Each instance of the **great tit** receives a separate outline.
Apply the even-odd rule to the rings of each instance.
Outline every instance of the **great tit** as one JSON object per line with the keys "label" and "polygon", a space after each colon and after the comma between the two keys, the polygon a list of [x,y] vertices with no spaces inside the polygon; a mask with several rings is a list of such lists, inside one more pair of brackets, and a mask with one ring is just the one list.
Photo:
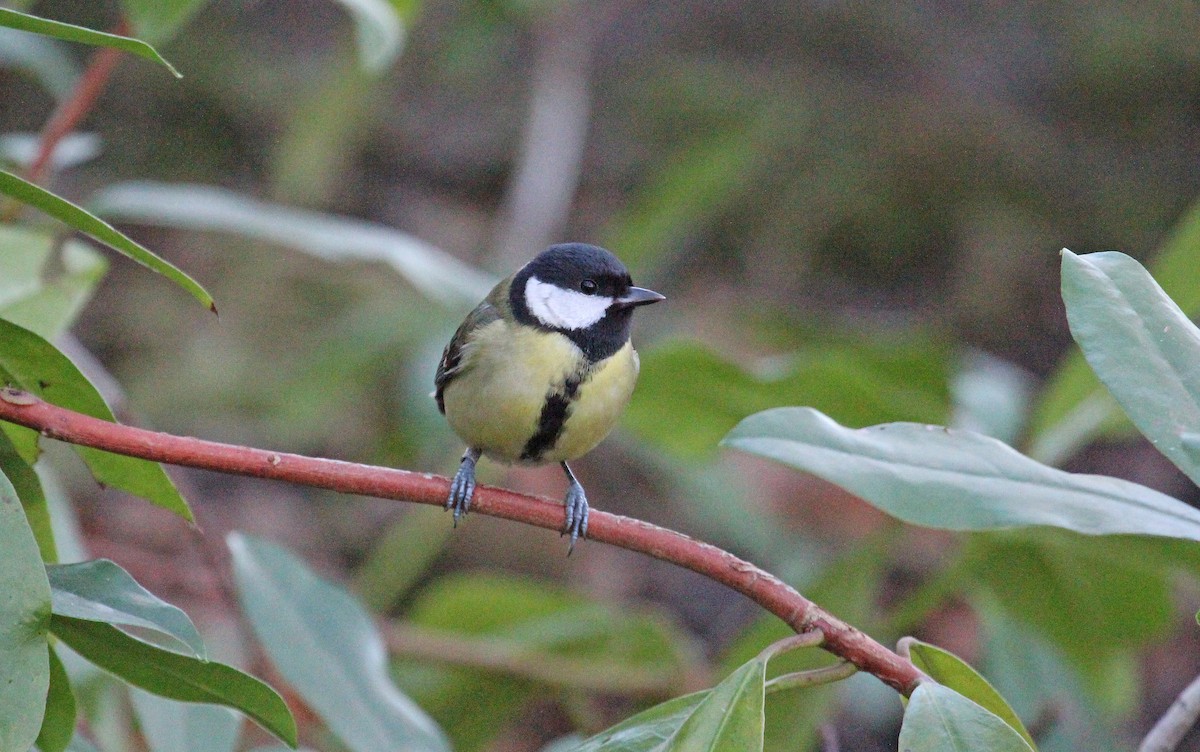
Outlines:
{"label": "great tit", "polygon": [[508,278],[497,284],[483,302],[469,313],[445,349],[436,371],[434,397],[453,430],[467,445],[445,506],[454,513],[455,524],[468,511],[476,485],[474,468],[481,455],[509,464],[560,464],[568,480],[564,534],[570,533],[570,546],[587,533],[589,509],[585,493],[566,462],[589,452],[609,433],[629,401],[639,372],[639,358],[630,341],[633,308],[666,299],[657,292],[633,286],[629,271],[611,252],[593,245],[570,243],[551,246]]}

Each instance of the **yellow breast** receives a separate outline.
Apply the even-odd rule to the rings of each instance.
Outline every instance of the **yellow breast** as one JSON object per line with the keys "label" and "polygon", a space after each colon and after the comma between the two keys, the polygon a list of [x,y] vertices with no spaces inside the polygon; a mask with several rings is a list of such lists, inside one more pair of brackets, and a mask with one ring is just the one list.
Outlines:
{"label": "yellow breast", "polygon": [[608,435],[629,403],[638,376],[639,362],[636,352],[628,342],[617,353],[594,366],[588,378],[580,386],[577,399],[573,403],[562,433],[553,447],[544,457],[544,461],[567,461],[586,454]]}
{"label": "yellow breast", "polygon": [[456,434],[471,446],[482,449],[487,456],[506,462],[518,462],[528,440],[536,433],[546,398],[561,388],[569,377],[583,372],[583,379],[568,409],[567,418],[558,439],[541,457],[540,462],[556,462],[577,458],[597,445],[611,430],[630,399],[638,371],[637,355],[629,343],[611,357],[596,364],[588,364],[581,351],[566,337],[499,320],[479,329],[464,349],[465,370],[446,386],[444,393],[445,415]]}

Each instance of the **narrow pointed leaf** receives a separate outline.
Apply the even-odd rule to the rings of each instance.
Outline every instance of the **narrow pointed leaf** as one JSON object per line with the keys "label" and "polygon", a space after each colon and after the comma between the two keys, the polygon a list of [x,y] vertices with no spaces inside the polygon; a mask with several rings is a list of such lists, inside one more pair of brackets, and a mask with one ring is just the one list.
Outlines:
{"label": "narrow pointed leaf", "polygon": [[148,629],[171,638],[185,647],[197,658],[206,659],[206,649],[199,633],[185,612],[159,598],[144,588],[125,570],[110,560],[101,559],[81,563],[47,566],[47,574],[52,588],[52,609],[54,614],[80,619]]}
{"label": "narrow pointed leaf", "polygon": [[37,473],[20,455],[16,447],[5,432],[0,432],[0,472],[5,474],[14,487],[24,509],[27,521],[37,542],[43,561],[50,563],[57,562],[57,553],[47,498]]}
{"label": "narrow pointed leaf", "polygon": [[1183,434],[1200,430],[1200,332],[1139,263],[1122,253],[1106,252],[1078,256],[1064,249],[1062,256],[1062,293],[1071,330],[1087,361],[1139,430],[1192,480],[1200,484],[1200,462],[1183,446]]}
{"label": "narrow pointed leaf", "polygon": [[584,742],[574,752],[719,752],[726,750],[761,752],[764,738],[764,691],[767,656],[761,655],[741,666],[714,688],[673,699],[648,710]]}
{"label": "narrow pointed leaf", "polygon": [[[115,417],[97,390],[69,359],[42,337],[0,318],[0,374],[5,374],[17,385],[51,403],[115,423]],[[99,482],[144,498],[191,521],[193,517],[186,503],[158,463],[109,453],[86,447],[74,447]]]}
{"label": "narrow pointed leaf", "polygon": [[914,664],[937,682],[956,691],[999,717],[1021,736],[1031,748],[1037,748],[1034,741],[1013,709],[988,681],[965,662],[953,654],[930,644],[914,641],[910,646],[910,658]]}
{"label": "narrow pointed leaf", "polygon": [[910,698],[906,708],[899,738],[899,748],[906,752],[1035,752],[1022,736],[996,715],[951,689],[934,682],[927,682],[920,685]]}
{"label": "narrow pointed leaf", "polygon": [[764,736],[764,694],[766,659],[756,659],[745,664],[715,687],[671,737],[667,749],[680,752],[717,752],[734,749],[749,752],[762,752]]}
{"label": "narrow pointed leaf", "polygon": [[282,698],[269,686],[254,677],[221,663],[203,661],[159,648],[139,640],[108,624],[56,615],[51,619],[51,631],[85,659],[138,687],[163,697],[181,701],[224,705],[245,714],[263,728],[294,747],[297,737],[295,722]]}
{"label": "narrow pointed leaf", "polygon": [[389,677],[385,647],[368,614],[346,591],[316,577],[299,559],[283,549],[245,535],[233,534],[228,540],[233,557],[234,572],[242,607],[263,647],[280,673],[347,748],[359,752],[388,749],[437,752],[450,750],[442,731],[419,707],[397,689]]}
{"label": "narrow pointed leaf", "polygon": [[[72,239],[63,244],[48,233],[32,232],[24,228],[0,226],[0,316],[51,341],[68,328],[107,270],[107,262],[102,255],[82,242]],[[51,276],[46,269],[53,265],[62,269]],[[53,253],[61,244],[61,253]]]}
{"label": "narrow pointed leaf", "polygon": [[156,44],[162,44],[174,38],[179,30],[207,4],[210,0],[122,0],[121,4],[134,32],[140,37]]}
{"label": "narrow pointed leaf", "polygon": [[782,462],[835,483],[890,514],[910,523],[951,530],[986,530],[1040,525],[1064,528],[1089,535],[1140,534],[1200,540],[1200,510],[1144,486],[1111,477],[1068,473],[1037,463],[999,441],[973,433],[920,424],[895,423],[850,430],[810,408],[776,408],[746,418],[721,442],[725,445]]}
{"label": "narrow pointed leaf", "polygon": [[37,543],[29,527],[15,490],[5,475],[0,472],[0,550],[3,554],[3,564],[0,568],[0,670],[0,750],[27,750],[34,744],[41,728],[50,682],[50,670],[46,629],[49,612],[50,593]]}
{"label": "narrow pointed leaf", "polygon": [[711,690],[704,690],[669,700],[646,710],[585,741],[570,752],[648,752],[670,749],[664,746],[683,724],[710,695]]}
{"label": "narrow pointed leaf", "polygon": [[216,705],[177,702],[135,688],[130,694],[140,727],[152,752],[234,752],[241,724],[241,718],[227,708]]}
{"label": "narrow pointed leaf", "polygon": [[45,713],[36,744],[39,752],[65,752],[74,734],[77,708],[69,677],[52,646],[49,650],[50,681]]}
{"label": "narrow pointed leaf", "polygon": [[55,21],[11,10],[0,8],[0,25],[23,31],[36,33],[68,41],[97,46],[109,47],[127,52],[164,65],[177,78],[181,78],[179,72],[150,45],[138,39],[98,31],[84,27]]}
{"label": "narrow pointed leaf", "polygon": [[475,303],[495,281],[475,268],[413,236],[379,224],[342,216],[323,214],[259,201],[251,197],[211,186],[140,182],[110,186],[96,195],[91,203],[99,214],[119,220],[195,230],[225,232],[296,248],[330,262],[375,261],[386,263],[423,294],[433,300],[455,307],[465,303]]}
{"label": "narrow pointed leaf", "polygon": [[[1066,356],[1043,388],[1031,422],[1031,455],[1049,464],[1068,457],[1098,435],[1123,436],[1132,434],[1133,428],[1100,382],[1079,351],[1074,351]],[[1200,286],[1195,283],[1197,266],[1200,261],[1200,201],[1196,201],[1184,212],[1162,244],[1150,255],[1154,260],[1152,267],[1154,277],[1189,316],[1195,316],[1200,310]]]}
{"label": "narrow pointed leaf", "polygon": [[131,239],[91,213],[52,193],[9,172],[0,171],[0,192],[33,207],[125,255],[152,270],[166,277],[187,291],[208,308],[216,312],[215,304],[211,296],[202,286],[181,270]]}

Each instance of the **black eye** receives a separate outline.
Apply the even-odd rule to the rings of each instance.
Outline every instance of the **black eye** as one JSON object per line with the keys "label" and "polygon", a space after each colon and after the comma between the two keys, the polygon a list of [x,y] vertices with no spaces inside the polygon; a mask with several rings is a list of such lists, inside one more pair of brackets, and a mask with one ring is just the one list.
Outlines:
{"label": "black eye", "polygon": [[597,283],[591,279],[585,279],[580,284],[580,290],[586,294],[594,294],[597,290]]}

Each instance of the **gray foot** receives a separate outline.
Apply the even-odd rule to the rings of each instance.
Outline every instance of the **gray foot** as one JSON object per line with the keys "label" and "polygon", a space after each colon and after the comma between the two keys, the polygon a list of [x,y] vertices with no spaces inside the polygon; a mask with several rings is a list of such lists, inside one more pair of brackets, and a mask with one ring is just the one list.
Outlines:
{"label": "gray foot", "polygon": [[562,533],[570,535],[570,541],[568,555],[572,552],[576,542],[580,538],[586,538],[589,514],[589,506],[584,489],[574,476],[565,461],[562,465],[569,481],[569,486],[565,499],[565,523]]}
{"label": "gray foot", "polygon": [[480,455],[480,451],[469,447],[463,456],[458,470],[454,476],[445,506],[446,510],[453,510],[454,524],[456,528],[460,518],[468,512],[476,485],[475,474],[476,463]]}

